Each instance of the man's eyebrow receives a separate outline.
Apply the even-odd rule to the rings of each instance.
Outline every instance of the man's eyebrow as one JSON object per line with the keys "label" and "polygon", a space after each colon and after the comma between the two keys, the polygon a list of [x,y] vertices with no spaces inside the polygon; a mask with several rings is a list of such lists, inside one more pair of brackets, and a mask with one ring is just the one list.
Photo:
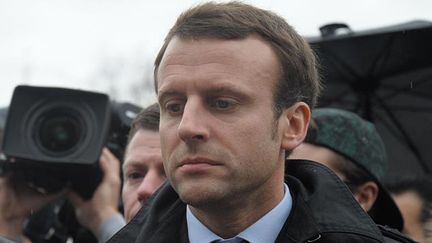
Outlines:
{"label": "man's eyebrow", "polygon": [[176,96],[181,95],[181,92],[170,90],[160,90],[158,93],[157,98],[159,102],[165,98],[165,97]]}
{"label": "man's eyebrow", "polygon": [[131,168],[140,167],[140,164],[142,164],[138,161],[134,160],[130,160],[128,161],[124,161],[123,165],[122,166],[122,170],[125,170],[127,168]]}
{"label": "man's eyebrow", "polygon": [[248,89],[242,88],[234,84],[228,83],[224,84],[218,84],[208,88],[203,92],[209,95],[214,94],[216,95],[221,94],[225,94],[232,95],[240,97],[247,97],[248,91]]}
{"label": "man's eyebrow", "polygon": [[240,91],[238,87],[234,85],[229,85],[223,84],[225,85],[216,85],[213,87],[208,88],[206,91],[208,93],[219,93],[232,92],[239,93]]}
{"label": "man's eyebrow", "polygon": [[[230,94],[241,96],[246,96],[248,89],[242,88],[235,84],[226,82],[228,83],[222,83],[212,84],[208,86],[202,88],[201,92],[208,95],[215,94],[221,94],[225,93]],[[185,94],[181,91],[180,91],[173,89],[169,89],[169,88],[165,90],[162,89],[160,90],[157,98],[160,104],[164,98],[172,96],[185,96]]]}

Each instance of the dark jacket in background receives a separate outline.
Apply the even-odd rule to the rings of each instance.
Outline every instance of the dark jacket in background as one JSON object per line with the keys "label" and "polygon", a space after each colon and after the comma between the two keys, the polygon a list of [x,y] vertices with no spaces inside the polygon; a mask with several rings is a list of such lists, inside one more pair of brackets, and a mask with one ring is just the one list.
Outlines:
{"label": "dark jacket in background", "polygon": [[[289,216],[277,238],[276,242],[327,242],[331,243],[340,242],[385,242],[379,229],[371,219],[362,209],[355,200],[346,186],[337,176],[324,166],[310,161],[298,160],[290,160],[286,166],[286,182],[293,198],[293,206]],[[186,206],[180,199],[169,183],[165,183],[137,214],[133,220],[120,231],[110,239],[109,243],[128,243],[135,242],[158,243],[188,243],[186,216]]]}

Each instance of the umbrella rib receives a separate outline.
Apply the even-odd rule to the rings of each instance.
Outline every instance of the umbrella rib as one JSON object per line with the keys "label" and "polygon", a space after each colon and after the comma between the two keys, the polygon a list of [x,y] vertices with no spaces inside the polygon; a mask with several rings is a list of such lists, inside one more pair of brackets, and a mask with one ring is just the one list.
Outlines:
{"label": "umbrella rib", "polygon": [[430,170],[426,163],[421,156],[419,150],[415,147],[413,142],[406,132],[402,125],[400,123],[396,118],[394,114],[378,95],[374,95],[375,98],[384,110],[389,117],[390,119],[393,123],[399,130],[399,131],[402,135],[406,144],[411,150],[419,162],[424,171],[429,174]]}
{"label": "umbrella rib", "polygon": [[[388,94],[383,98],[386,99],[391,98],[402,92],[407,92],[407,94],[413,94],[418,97],[431,98],[431,95],[429,95],[413,90],[413,87],[401,88],[392,87],[388,85],[383,85],[382,88],[385,88],[394,92]],[[424,79],[420,80],[415,84],[417,87],[426,83],[430,82],[430,80],[428,79]]]}
{"label": "umbrella rib", "polygon": [[395,105],[391,105],[393,106],[388,106],[392,109],[394,109],[400,111],[423,112],[432,112],[432,107],[421,107],[410,105],[411,106],[406,105],[402,106],[402,105],[397,106]]}
{"label": "umbrella rib", "polygon": [[[370,74],[373,75],[381,70],[383,65],[387,62],[386,61],[390,55],[391,53],[391,46],[395,45],[394,44],[394,38],[391,38],[389,37],[386,44],[384,46],[373,61],[369,71]],[[378,63],[381,59],[382,60],[381,65],[382,66],[378,65]],[[377,77],[376,81],[380,80]]]}
{"label": "umbrella rib", "polygon": [[[327,55],[328,57],[332,57],[327,60],[332,63],[341,74],[342,72],[342,74],[347,72],[353,77],[357,80],[361,78],[354,70],[354,69],[350,67],[351,66],[347,64],[342,60],[344,59],[339,58],[338,55],[334,55],[336,54],[328,50]],[[345,80],[349,80],[348,78]]]}

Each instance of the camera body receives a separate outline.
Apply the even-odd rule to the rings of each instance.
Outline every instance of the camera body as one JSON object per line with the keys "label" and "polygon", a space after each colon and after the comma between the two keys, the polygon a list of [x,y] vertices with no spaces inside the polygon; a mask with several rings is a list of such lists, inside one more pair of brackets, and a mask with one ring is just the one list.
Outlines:
{"label": "camera body", "polygon": [[[75,191],[85,199],[89,199],[102,179],[102,174],[98,164],[99,158],[103,147],[107,145],[108,140],[118,157],[126,145],[125,139],[130,122],[133,118],[133,114],[129,118],[123,116],[119,110],[119,103],[111,103],[107,94],[62,88],[46,87],[16,86],[8,112],[3,139],[3,152],[6,157],[5,166],[15,174],[23,179],[26,183],[42,193],[55,193],[68,186]],[[129,109],[133,108],[132,113],[139,111],[139,107],[129,105]]]}

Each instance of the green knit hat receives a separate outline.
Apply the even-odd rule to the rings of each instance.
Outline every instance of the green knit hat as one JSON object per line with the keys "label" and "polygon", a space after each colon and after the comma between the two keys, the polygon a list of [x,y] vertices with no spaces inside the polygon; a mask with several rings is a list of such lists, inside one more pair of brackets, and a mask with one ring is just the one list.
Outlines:
{"label": "green knit hat", "polygon": [[384,144],[373,124],[363,119],[356,114],[348,111],[332,108],[318,108],[312,111],[312,119],[316,126],[316,131],[311,133],[307,138],[306,142],[315,144],[327,147],[346,157],[366,170],[378,179],[382,179],[387,169],[387,158]]}
{"label": "green knit hat", "polygon": [[326,147],[344,156],[369,173],[379,188],[378,196],[370,213],[375,222],[382,225],[387,225],[402,231],[403,225],[403,221],[402,216],[398,208],[386,189],[382,185],[380,181],[384,176],[387,169],[387,157],[384,143],[373,124],[363,119],[355,113],[339,109],[331,108],[317,108],[312,111],[312,124],[306,138],[305,142],[321,146]]}

